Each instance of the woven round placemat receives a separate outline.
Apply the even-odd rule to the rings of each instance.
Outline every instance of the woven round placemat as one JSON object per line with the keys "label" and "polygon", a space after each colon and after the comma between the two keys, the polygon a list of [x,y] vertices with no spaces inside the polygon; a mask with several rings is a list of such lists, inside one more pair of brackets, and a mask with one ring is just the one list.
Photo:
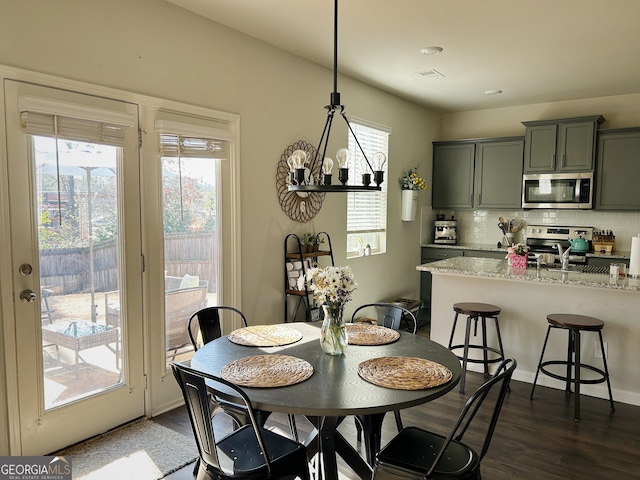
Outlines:
{"label": "woven round placemat", "polygon": [[302,338],[302,333],[292,328],[281,325],[257,325],[243,328],[231,332],[228,336],[229,340],[234,343],[246,346],[264,347],[277,346],[282,346],[294,343],[298,341]]}
{"label": "woven round placemat", "polygon": [[376,385],[389,388],[405,390],[418,390],[432,388],[448,382],[452,377],[451,371],[443,365],[421,358],[398,356],[394,357],[380,357],[361,362],[358,367],[358,374],[365,380]]}
{"label": "woven round placemat", "polygon": [[348,343],[352,345],[382,345],[391,343],[397,340],[400,336],[399,332],[389,328],[381,326],[368,324],[347,324],[346,326],[348,337]]}
{"label": "woven round placemat", "polygon": [[221,371],[221,377],[240,386],[251,387],[278,387],[297,384],[309,378],[313,373],[313,366],[305,360],[295,357],[277,354],[267,354],[245,357],[231,362],[223,367]]}

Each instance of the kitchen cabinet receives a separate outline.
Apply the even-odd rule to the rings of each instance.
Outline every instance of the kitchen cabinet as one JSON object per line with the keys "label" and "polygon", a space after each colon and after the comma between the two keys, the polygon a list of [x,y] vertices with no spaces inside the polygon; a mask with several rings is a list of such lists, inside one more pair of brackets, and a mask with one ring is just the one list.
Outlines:
{"label": "kitchen cabinet", "polygon": [[467,209],[473,207],[473,200],[475,143],[446,142],[434,144],[433,157],[433,174],[432,207],[444,209]]}
{"label": "kitchen cabinet", "polygon": [[464,256],[467,257],[488,258],[499,259],[505,259],[506,255],[506,251],[502,252],[497,251],[479,250],[464,250]]}
{"label": "kitchen cabinet", "polygon": [[522,179],[524,140],[520,138],[512,140],[499,140],[476,143],[475,167],[475,187],[474,208],[498,209],[520,208],[522,201]]}
{"label": "kitchen cabinet", "polygon": [[[421,250],[421,264],[429,263],[454,257],[463,256],[465,250],[459,249],[422,247]],[[431,299],[431,284],[432,276],[430,272],[421,272],[420,300],[422,301],[423,307],[428,308],[430,307]]]}
{"label": "kitchen cabinet", "polygon": [[543,173],[589,171],[594,171],[596,135],[598,126],[604,121],[604,117],[598,116],[581,117],[566,119],[522,122],[525,127],[524,173]]}
{"label": "kitchen cabinet", "polygon": [[631,261],[629,259],[619,258],[594,257],[587,257],[587,264],[590,266],[600,266],[609,267],[613,263],[625,263],[628,268]]}
{"label": "kitchen cabinet", "polygon": [[640,211],[640,128],[629,128],[603,131],[598,134],[597,149],[597,168],[595,190],[595,209],[600,210],[631,210]]}
{"label": "kitchen cabinet", "polygon": [[[456,248],[443,248],[421,247],[421,264],[424,264],[446,259],[462,256],[486,258],[505,259],[505,252],[496,251]],[[421,271],[420,299],[424,307],[429,308],[431,303],[432,277],[431,272]]]}
{"label": "kitchen cabinet", "polygon": [[508,208],[520,208],[521,202],[522,167],[524,143],[523,137],[508,137],[504,138],[460,140],[461,141],[433,142],[433,174],[432,205],[434,209]]}

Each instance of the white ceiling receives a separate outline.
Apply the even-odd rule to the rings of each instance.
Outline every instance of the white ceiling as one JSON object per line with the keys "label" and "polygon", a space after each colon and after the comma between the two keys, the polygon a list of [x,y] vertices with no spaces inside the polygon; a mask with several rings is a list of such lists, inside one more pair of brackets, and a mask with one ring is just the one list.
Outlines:
{"label": "white ceiling", "polygon": [[[339,3],[338,72],[441,111],[461,111],[560,101],[640,92],[640,0],[343,0]],[[166,0],[174,4],[329,68],[333,67],[333,24],[334,4],[333,0]],[[426,56],[419,52],[424,46],[442,46],[443,52],[435,56]],[[443,74],[441,78],[425,78],[416,72],[434,69]],[[491,89],[502,89],[502,95],[488,96],[483,93]]]}

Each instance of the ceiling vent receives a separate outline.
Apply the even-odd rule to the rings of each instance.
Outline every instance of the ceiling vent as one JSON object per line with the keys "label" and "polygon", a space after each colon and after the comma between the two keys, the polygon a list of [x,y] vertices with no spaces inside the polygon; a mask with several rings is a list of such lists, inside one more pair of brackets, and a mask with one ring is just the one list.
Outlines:
{"label": "ceiling vent", "polygon": [[417,74],[423,77],[428,78],[438,78],[445,77],[443,74],[438,71],[434,69],[429,69],[431,70],[426,70],[417,72]]}

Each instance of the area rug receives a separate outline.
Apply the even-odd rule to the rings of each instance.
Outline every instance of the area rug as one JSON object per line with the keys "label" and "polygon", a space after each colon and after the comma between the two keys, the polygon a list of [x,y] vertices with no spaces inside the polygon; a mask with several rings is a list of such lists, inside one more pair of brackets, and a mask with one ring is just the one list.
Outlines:
{"label": "area rug", "polygon": [[147,419],[143,419],[118,428],[58,452],[54,455],[72,458],[72,475],[74,480],[101,480],[108,479],[155,480],[160,479],[194,461],[197,456],[197,448],[194,440]]}

